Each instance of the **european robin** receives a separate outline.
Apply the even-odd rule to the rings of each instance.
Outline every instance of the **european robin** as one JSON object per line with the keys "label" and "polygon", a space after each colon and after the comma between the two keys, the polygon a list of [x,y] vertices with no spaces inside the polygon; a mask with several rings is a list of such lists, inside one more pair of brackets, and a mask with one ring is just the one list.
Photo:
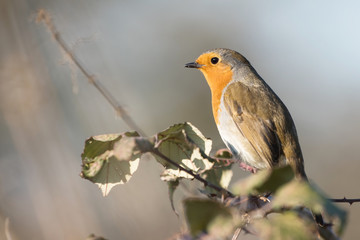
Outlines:
{"label": "european robin", "polygon": [[289,164],[293,169],[298,178],[307,179],[304,169],[304,162],[295,126],[289,111],[280,99],[263,79],[259,75],[246,58],[237,52],[229,49],[219,48],[204,53],[194,62],[186,64],[185,67],[199,69],[204,75],[211,90],[213,115],[219,132],[223,141],[235,158],[239,159],[254,171]]}

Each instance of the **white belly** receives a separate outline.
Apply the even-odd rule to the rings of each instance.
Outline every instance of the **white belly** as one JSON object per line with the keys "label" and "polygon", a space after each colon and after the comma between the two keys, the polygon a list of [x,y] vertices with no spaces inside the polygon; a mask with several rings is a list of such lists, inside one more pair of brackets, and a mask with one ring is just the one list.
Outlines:
{"label": "white belly", "polygon": [[218,130],[222,139],[227,146],[231,151],[235,157],[249,165],[258,169],[269,168],[269,164],[265,161],[259,156],[246,138],[241,133],[233,120],[231,115],[227,112],[223,103],[223,99],[221,99],[221,103],[218,112],[218,121],[219,119]]}

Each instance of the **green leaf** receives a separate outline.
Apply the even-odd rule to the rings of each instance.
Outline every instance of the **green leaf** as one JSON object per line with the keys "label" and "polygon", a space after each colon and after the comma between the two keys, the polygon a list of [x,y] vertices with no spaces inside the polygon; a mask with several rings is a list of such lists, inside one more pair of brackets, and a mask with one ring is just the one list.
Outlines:
{"label": "green leaf", "polygon": [[[231,158],[232,156],[227,152],[225,152],[221,155],[220,155],[215,156],[221,158],[221,160],[215,159],[214,158],[214,163],[213,167],[209,170],[205,171],[202,175],[207,181],[224,188],[227,189],[229,185],[233,175],[233,171],[231,170],[233,162],[232,163]],[[213,195],[214,194],[218,194],[220,193],[211,188],[207,187],[205,187],[205,193]],[[225,160],[228,159],[230,160]]]}
{"label": "green leaf", "polygon": [[295,175],[291,167],[289,166],[283,166],[285,167],[275,168],[271,170],[264,170],[257,173],[235,184],[233,188],[233,193],[240,195],[246,195],[251,194],[255,195],[270,192],[276,192],[279,188],[293,179]]}
{"label": "green leaf", "polygon": [[268,218],[258,219],[254,221],[253,225],[256,231],[260,236],[261,239],[278,240],[301,240],[316,239],[313,233],[316,229],[315,225],[305,221],[295,214],[297,213],[291,212],[280,214],[273,214]]}
{"label": "green leaf", "polygon": [[[210,153],[212,142],[204,137],[199,130],[189,123],[183,123],[174,125],[156,135],[158,150],[163,154],[181,166],[190,170],[197,174],[201,173],[212,168],[213,163],[205,157]],[[193,177],[185,172],[182,171],[175,166],[169,163],[160,157],[155,155],[156,160],[164,166],[165,170],[162,174],[163,180],[168,180],[173,181],[179,178],[185,178],[192,179]]]}
{"label": "green leaf", "polygon": [[222,204],[218,202],[212,200],[206,199],[201,199],[196,198],[192,199],[186,199],[184,202],[185,215],[188,225],[190,232],[193,236],[197,236],[204,233],[217,237],[217,239],[222,239],[232,233],[235,227],[235,221],[231,209],[226,207]]}
{"label": "green leaf", "polygon": [[305,181],[299,181],[294,179],[294,180],[280,188],[274,196],[272,203],[274,208],[291,207],[297,207],[302,206],[306,207],[310,209],[315,213],[325,213],[336,222],[334,222],[337,226],[336,231],[340,236],[343,231],[346,224],[347,218],[347,213],[343,210],[335,205],[330,201],[327,198],[320,190],[311,185]]}
{"label": "green leaf", "polygon": [[205,138],[203,134],[194,126],[190,123],[189,122],[185,122],[185,123],[176,124],[163,131],[159,133],[158,134],[158,139],[159,141],[172,135],[180,132],[184,130],[186,134],[187,140],[197,146],[207,155],[210,153],[212,145],[212,141],[209,139]]}
{"label": "green leaf", "polygon": [[88,139],[85,143],[85,147],[82,156],[82,169],[81,176],[84,178],[89,180],[97,185],[101,189],[103,196],[107,195],[113,187],[119,184],[123,184],[129,181],[135,171],[137,170],[141,153],[137,147],[136,138],[139,135],[135,132],[129,132],[122,134],[112,134],[95,136]]}
{"label": "green leaf", "polygon": [[[227,189],[233,175],[233,171],[231,169],[227,168],[222,169],[220,168],[214,168],[210,170],[205,172],[203,176],[204,176],[205,180],[218,186],[220,186],[225,189]],[[209,187],[206,187],[205,190],[206,193],[213,194],[220,194],[219,192]]]}
{"label": "green leaf", "polygon": [[113,145],[117,140],[121,139],[122,135],[120,134],[106,134],[104,135],[100,135],[92,137],[86,140],[84,150],[81,156],[83,160],[86,156],[86,158],[94,158],[102,154],[113,147]]}

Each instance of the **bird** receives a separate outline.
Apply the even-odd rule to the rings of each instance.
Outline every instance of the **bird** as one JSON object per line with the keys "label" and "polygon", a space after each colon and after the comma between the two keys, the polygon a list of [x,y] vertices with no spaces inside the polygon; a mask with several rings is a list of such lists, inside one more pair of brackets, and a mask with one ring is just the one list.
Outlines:
{"label": "bird", "polygon": [[291,165],[297,179],[307,179],[304,167],[304,161],[297,133],[294,122],[287,108],[281,100],[265,81],[261,77],[247,59],[242,55],[236,51],[224,48],[218,48],[206,52],[202,54],[194,61],[184,65],[188,68],[194,68],[200,70],[204,76],[211,90],[212,106],[213,116],[222,140],[235,158],[241,161],[242,167],[253,172],[264,169],[271,169],[278,166]]}
{"label": "bird", "polygon": [[[308,181],[304,166],[304,161],[295,125],[290,113],[286,106],[266,82],[261,77],[247,59],[242,55],[234,50],[223,48],[218,48],[206,52],[200,55],[195,62],[186,63],[184,67],[199,69],[203,74],[211,90],[213,116],[222,140],[235,158],[242,161],[242,167],[253,172],[264,169],[271,169],[275,167],[286,165],[290,165],[298,179]],[[317,223],[321,226],[325,226],[323,218],[321,214],[315,214],[314,216]]]}

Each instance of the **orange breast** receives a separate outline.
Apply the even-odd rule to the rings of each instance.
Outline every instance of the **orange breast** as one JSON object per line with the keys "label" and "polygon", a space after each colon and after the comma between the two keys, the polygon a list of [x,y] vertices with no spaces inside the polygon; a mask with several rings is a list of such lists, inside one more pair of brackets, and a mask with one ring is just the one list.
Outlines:
{"label": "orange breast", "polygon": [[231,82],[233,74],[231,69],[228,65],[227,67],[223,69],[220,71],[211,71],[213,70],[208,71],[200,69],[203,73],[210,87],[212,96],[212,105],[213,113],[216,124],[219,124],[218,115],[219,108],[222,95],[224,88]]}

